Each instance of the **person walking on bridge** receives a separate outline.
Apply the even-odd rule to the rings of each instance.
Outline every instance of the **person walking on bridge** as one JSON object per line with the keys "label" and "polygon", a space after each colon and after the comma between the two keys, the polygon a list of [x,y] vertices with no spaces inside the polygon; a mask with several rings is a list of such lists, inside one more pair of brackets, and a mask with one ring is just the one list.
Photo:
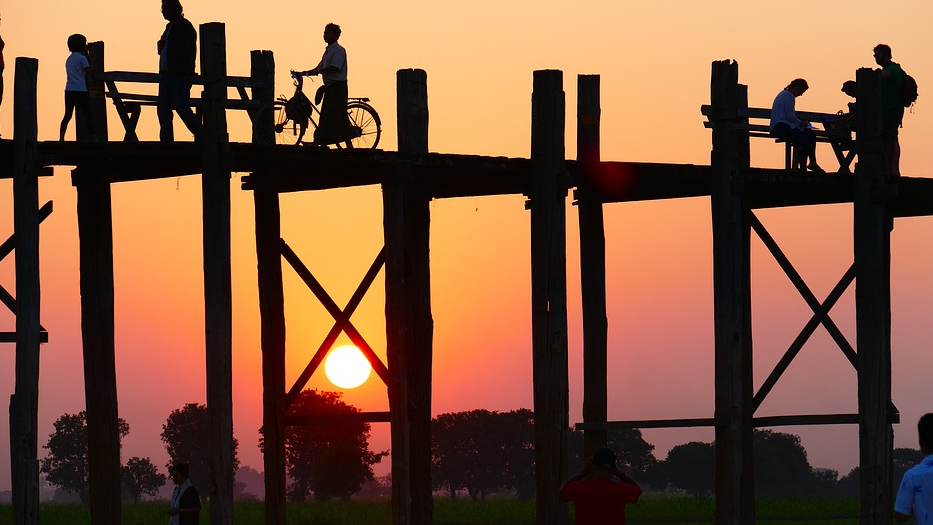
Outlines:
{"label": "person walking on bridge", "polygon": [[323,145],[337,143],[348,140],[352,135],[352,131],[347,113],[348,92],[347,77],[347,51],[337,42],[341,35],[341,29],[339,25],[330,23],[325,26],[323,38],[327,45],[321,60],[315,68],[300,73],[306,76],[322,75],[323,85],[323,102],[321,112],[320,121],[314,133],[314,144]]}
{"label": "person walking on bridge", "polygon": [[157,49],[160,57],[159,66],[159,83],[157,109],[160,126],[160,141],[165,142],[174,142],[173,119],[173,112],[178,112],[179,116],[197,141],[201,139],[202,128],[201,119],[192,112],[190,104],[190,91],[195,70],[195,61],[197,53],[197,34],[191,22],[184,17],[183,8],[179,0],[162,0],[162,15],[169,22],[157,44]]}

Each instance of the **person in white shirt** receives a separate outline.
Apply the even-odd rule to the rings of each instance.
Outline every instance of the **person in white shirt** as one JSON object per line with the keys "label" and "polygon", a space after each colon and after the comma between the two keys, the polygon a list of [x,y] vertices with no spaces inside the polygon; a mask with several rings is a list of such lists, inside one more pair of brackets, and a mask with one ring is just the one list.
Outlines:
{"label": "person in white shirt", "polygon": [[174,463],[169,470],[170,477],[176,485],[171,498],[168,512],[170,525],[198,525],[201,506],[198,490],[192,484],[189,478],[189,465],[185,463]]}
{"label": "person in white shirt", "polygon": [[912,516],[916,525],[933,525],[933,413],[927,413],[918,420],[918,430],[920,450],[926,456],[918,465],[912,468],[905,473],[897,494],[894,507],[894,517],[897,522],[907,521]]}
{"label": "person in white shirt", "polygon": [[805,93],[809,87],[805,79],[799,78],[794,80],[775,97],[772,107],[770,124],[769,128],[771,136],[792,144],[797,151],[796,157],[800,164],[791,167],[801,169],[805,167],[815,173],[826,173],[816,162],[815,136],[808,123],[798,118],[795,109],[795,99]]}
{"label": "person in white shirt", "polygon": [[86,55],[87,47],[87,38],[80,34],[72,34],[67,41],[68,47],[71,52],[65,63],[65,67],[67,78],[64,95],[65,111],[60,127],[60,141],[64,141],[67,128],[76,107],[78,111],[77,126],[84,125],[92,141],[96,141],[96,134],[91,115],[88,90],[86,80],[91,71],[90,65]]}
{"label": "person in white shirt", "polygon": [[307,76],[321,75],[323,83],[323,103],[321,109],[320,121],[314,134],[314,144],[324,145],[347,141],[353,135],[347,113],[348,90],[347,83],[347,54],[345,49],[337,42],[341,34],[341,29],[339,25],[330,23],[325,26],[323,38],[328,45],[325,50],[320,63],[313,69],[298,73]]}

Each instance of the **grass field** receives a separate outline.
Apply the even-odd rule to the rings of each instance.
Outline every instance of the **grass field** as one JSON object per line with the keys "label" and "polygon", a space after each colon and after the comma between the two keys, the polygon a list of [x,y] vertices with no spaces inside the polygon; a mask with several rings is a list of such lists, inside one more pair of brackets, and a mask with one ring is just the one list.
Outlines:
{"label": "grass field", "polygon": [[[858,523],[859,502],[854,500],[827,500],[781,499],[758,501],[757,506],[757,524],[776,525],[853,525]],[[534,502],[501,499],[484,502],[460,501],[453,502],[438,497],[435,501],[434,523],[438,525],[529,525],[535,523]],[[391,523],[389,502],[354,502],[347,503],[319,503],[289,504],[287,511],[287,525],[377,525]],[[713,524],[714,504],[713,500],[682,497],[659,497],[645,496],[638,504],[627,507],[627,523],[659,525],[680,524]],[[44,525],[90,525],[90,513],[79,504],[61,504],[45,503],[40,506],[40,522]],[[167,523],[166,502],[147,502],[136,505],[124,503],[122,525],[160,525]],[[263,525],[264,512],[262,503],[240,502],[235,504],[235,525]],[[8,505],[0,505],[0,524],[12,523],[12,507]],[[200,523],[207,525],[209,508],[201,516]]]}

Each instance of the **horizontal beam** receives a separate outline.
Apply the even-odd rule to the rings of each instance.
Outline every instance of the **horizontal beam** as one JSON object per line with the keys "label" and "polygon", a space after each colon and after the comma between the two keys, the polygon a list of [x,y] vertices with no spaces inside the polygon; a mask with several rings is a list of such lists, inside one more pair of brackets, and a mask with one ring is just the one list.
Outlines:
{"label": "horizontal beam", "polygon": [[[159,73],[143,72],[109,71],[107,72],[99,73],[95,75],[98,80],[105,82],[109,81],[158,84],[159,80]],[[226,85],[230,87],[263,88],[267,87],[263,81],[251,77],[233,76],[226,76]],[[203,79],[199,74],[192,77],[192,85],[204,85]]]}
{"label": "horizontal beam", "polygon": [[357,423],[380,422],[390,422],[390,413],[387,411],[383,412],[366,412],[334,413],[310,415],[285,415],[285,426],[305,426],[331,424],[344,424]]}
{"label": "horizontal beam", "polygon": [[[632,429],[661,428],[712,427],[716,424],[715,418],[697,418],[695,419],[643,420],[629,421],[614,421],[602,423],[593,422],[587,423],[578,423],[573,426],[577,430],[609,430]],[[753,417],[753,426],[757,428],[787,426],[832,425],[847,424],[859,424],[859,414],[826,414],[822,415],[802,415]],[[899,413],[893,411],[892,424],[899,423]]]}
{"label": "horizontal beam", "polygon": [[[15,343],[17,340],[17,332],[0,332],[0,343]],[[40,331],[39,334],[40,339],[40,343],[48,343],[49,338],[47,331]]]}

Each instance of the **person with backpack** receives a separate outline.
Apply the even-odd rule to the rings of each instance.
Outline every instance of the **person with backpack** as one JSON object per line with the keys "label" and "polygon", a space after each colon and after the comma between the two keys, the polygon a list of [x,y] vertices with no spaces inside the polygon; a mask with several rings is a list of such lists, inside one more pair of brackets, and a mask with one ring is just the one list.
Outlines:
{"label": "person with backpack", "polygon": [[882,149],[889,177],[900,177],[899,164],[900,150],[898,138],[898,129],[901,125],[905,108],[900,93],[904,78],[904,74],[900,65],[892,61],[892,52],[890,46],[883,44],[879,44],[873,48],[875,62],[880,66],[881,78],[882,130]]}

